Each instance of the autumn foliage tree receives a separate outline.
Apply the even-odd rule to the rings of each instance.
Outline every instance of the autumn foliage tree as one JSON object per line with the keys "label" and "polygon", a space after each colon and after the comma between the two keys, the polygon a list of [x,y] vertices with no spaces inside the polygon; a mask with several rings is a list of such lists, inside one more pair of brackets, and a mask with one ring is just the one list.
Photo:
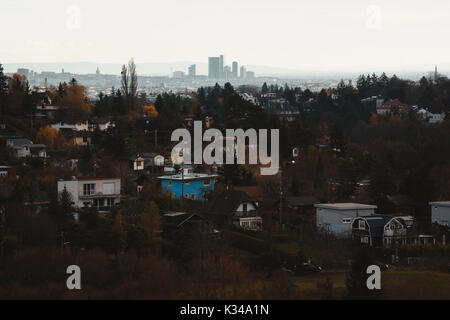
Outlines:
{"label": "autumn foliage tree", "polygon": [[154,105],[147,105],[143,107],[144,114],[151,118],[152,119],[154,119],[158,117],[158,112],[155,107]]}
{"label": "autumn foliage tree", "polygon": [[57,149],[61,147],[64,143],[64,137],[60,134],[58,130],[53,128],[48,125],[40,128],[37,133],[36,138],[37,142],[44,144],[50,149]]}
{"label": "autumn foliage tree", "polygon": [[59,104],[64,108],[68,115],[74,118],[85,119],[90,115],[91,111],[91,105],[87,102],[86,89],[84,86],[78,85],[76,81],[72,81],[70,84],[62,83],[63,90],[63,94],[61,98],[60,96]]}

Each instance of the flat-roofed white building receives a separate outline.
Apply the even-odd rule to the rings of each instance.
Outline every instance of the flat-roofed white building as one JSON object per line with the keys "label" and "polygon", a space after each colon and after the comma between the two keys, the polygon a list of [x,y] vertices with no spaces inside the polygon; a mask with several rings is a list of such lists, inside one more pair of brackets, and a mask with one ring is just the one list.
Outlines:
{"label": "flat-roofed white building", "polygon": [[436,223],[440,225],[449,227],[450,225],[450,201],[438,201],[434,202],[428,202],[431,207],[431,217],[432,223]]}
{"label": "flat-roofed white building", "polygon": [[65,187],[71,196],[74,207],[79,208],[90,206],[98,209],[99,210],[105,210],[119,203],[120,203],[120,198],[121,182],[120,178],[89,177],[73,177],[67,181],[62,179],[57,181],[57,188],[59,196],[63,191]]}
{"label": "flat-roofed white building", "polygon": [[328,203],[326,204],[315,204],[316,212],[316,225],[319,230],[330,233],[338,237],[350,237],[352,230],[352,223],[354,218],[374,215],[377,208],[377,206],[357,203]]}

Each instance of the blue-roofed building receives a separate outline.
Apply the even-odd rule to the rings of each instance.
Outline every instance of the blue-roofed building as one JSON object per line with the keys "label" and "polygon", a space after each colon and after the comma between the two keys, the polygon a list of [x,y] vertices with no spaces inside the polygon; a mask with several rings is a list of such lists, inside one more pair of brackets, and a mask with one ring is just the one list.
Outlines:
{"label": "blue-roofed building", "polygon": [[173,198],[178,199],[184,198],[194,200],[205,200],[205,195],[214,190],[216,179],[218,175],[198,173],[193,173],[192,169],[188,168],[183,168],[183,174],[180,173],[175,175],[167,175],[158,177],[161,181],[161,189],[163,193],[169,193]]}

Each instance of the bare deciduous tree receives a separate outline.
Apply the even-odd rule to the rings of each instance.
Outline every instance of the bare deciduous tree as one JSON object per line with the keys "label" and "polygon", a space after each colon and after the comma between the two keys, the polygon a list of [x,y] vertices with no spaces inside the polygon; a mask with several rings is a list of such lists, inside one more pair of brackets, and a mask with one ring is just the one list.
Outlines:
{"label": "bare deciduous tree", "polygon": [[122,67],[121,76],[121,81],[123,94],[126,98],[127,97],[129,96],[128,85],[128,73],[127,68],[124,64]]}
{"label": "bare deciduous tree", "polygon": [[137,89],[138,83],[136,70],[136,66],[132,57],[128,63],[128,67],[125,65],[122,66],[121,77],[122,89],[126,104],[128,108],[134,109],[136,104],[137,96]]}
{"label": "bare deciduous tree", "polygon": [[130,103],[131,108],[135,108],[135,106],[137,95],[137,89],[138,83],[136,70],[136,66],[133,58],[131,58],[128,64],[129,79],[130,83],[129,87]]}

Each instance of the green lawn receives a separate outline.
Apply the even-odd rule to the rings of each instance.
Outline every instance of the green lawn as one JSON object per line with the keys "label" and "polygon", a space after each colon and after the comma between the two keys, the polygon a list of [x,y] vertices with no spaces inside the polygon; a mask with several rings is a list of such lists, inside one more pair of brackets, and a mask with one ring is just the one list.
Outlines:
{"label": "green lawn", "polygon": [[[391,270],[382,272],[382,287],[385,291],[384,299],[450,299],[450,274],[448,273],[423,270]],[[346,272],[324,273],[300,277],[293,277],[295,285],[302,295],[312,299],[319,299],[321,298],[317,288],[317,282],[325,280],[328,275],[333,283],[333,299],[340,299],[346,292]]]}

